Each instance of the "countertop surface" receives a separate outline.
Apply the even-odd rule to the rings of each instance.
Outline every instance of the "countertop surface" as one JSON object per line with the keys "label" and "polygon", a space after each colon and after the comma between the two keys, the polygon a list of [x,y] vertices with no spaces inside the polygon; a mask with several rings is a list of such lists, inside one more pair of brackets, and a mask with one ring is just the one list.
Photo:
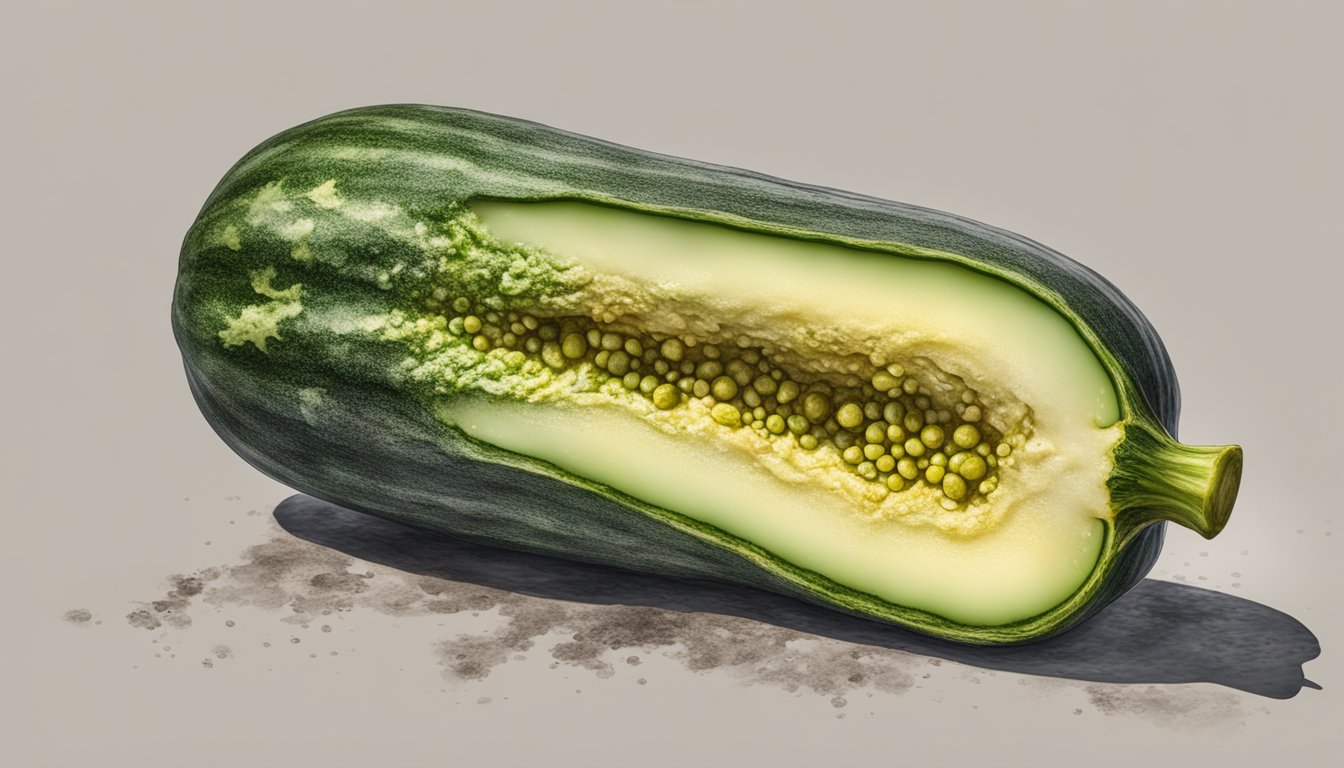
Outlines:
{"label": "countertop surface", "polygon": [[[1206,2],[1099,5],[1065,2],[811,5],[687,3],[642,10],[618,4],[386,4],[10,5],[0,26],[5,119],[3,325],[6,330],[0,562],[7,627],[1,638],[0,763],[19,766],[318,765],[843,765],[871,759],[938,765],[1339,764],[1341,600],[1338,512],[1341,189],[1338,4]],[[192,403],[167,319],[181,238],[216,181],[250,147],[288,126],[346,107],[395,102],[451,104],[522,117],[625,144],[954,212],[1038,239],[1106,275],[1142,309],[1163,336],[1182,383],[1184,441],[1244,446],[1247,470],[1231,524],[1212,542],[1174,526],[1150,579],[1082,628],[1040,646],[972,650],[743,589],[633,575],[446,540],[299,496],[239,460],[215,435]]]}

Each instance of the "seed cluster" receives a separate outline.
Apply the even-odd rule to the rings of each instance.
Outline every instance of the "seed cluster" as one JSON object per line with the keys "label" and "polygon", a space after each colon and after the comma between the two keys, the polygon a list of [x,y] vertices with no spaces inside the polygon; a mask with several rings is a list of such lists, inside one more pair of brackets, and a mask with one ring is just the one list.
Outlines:
{"label": "seed cluster", "polygon": [[435,308],[449,315],[448,329],[482,353],[497,348],[519,351],[557,370],[588,363],[629,390],[647,397],[656,408],[669,411],[696,397],[709,407],[710,418],[726,428],[750,428],[768,437],[791,438],[804,450],[833,450],[861,477],[894,492],[922,483],[941,490],[943,507],[950,509],[996,489],[998,464],[1012,449],[992,427],[982,423],[983,406],[969,389],[951,409],[937,406],[899,363],[880,368],[869,365],[867,380],[846,375],[840,384],[819,373],[784,369],[746,339],[734,344],[704,343],[692,336],[656,336],[576,316],[543,318],[519,312],[477,309],[467,297],[435,302]]}

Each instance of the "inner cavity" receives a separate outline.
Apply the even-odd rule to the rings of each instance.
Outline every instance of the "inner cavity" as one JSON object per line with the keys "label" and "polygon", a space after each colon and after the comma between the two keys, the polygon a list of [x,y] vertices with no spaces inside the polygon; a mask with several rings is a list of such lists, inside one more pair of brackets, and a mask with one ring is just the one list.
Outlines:
{"label": "inner cavity", "polygon": [[[695,399],[722,430],[751,429],[768,442],[789,440],[805,451],[832,451],[849,470],[885,494],[925,487],[936,491],[943,509],[954,510],[991,494],[999,485],[999,468],[1012,462],[1013,447],[1023,445],[1027,434],[1003,435],[984,418],[989,409],[979,394],[923,357],[877,366],[860,354],[824,361],[755,343],[749,334],[722,332],[712,337],[651,332],[624,322],[603,322],[581,315],[554,316],[492,307],[464,296],[432,301],[428,309],[447,318],[446,331],[482,357],[500,349],[539,362],[552,372],[581,369],[594,383],[614,382],[663,412],[686,407]],[[936,391],[920,380],[939,382]]]}

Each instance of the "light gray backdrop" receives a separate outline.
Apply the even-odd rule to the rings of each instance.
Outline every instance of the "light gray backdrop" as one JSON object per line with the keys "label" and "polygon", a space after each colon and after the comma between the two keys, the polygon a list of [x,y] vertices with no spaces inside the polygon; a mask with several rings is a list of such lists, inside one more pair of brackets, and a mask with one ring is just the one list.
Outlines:
{"label": "light gray backdrop", "polygon": [[[926,765],[1184,762],[1328,764],[1341,742],[1339,552],[1341,215],[1339,2],[1205,2],[1108,3],[368,3],[9,3],[0,12],[2,180],[3,480],[0,762],[10,765],[521,765],[852,764],[861,759]],[[603,679],[584,669],[550,668],[544,651],[475,683],[444,678],[429,649],[494,614],[407,617],[357,610],[343,616],[341,657],[314,659],[264,607],[193,608],[199,633],[237,614],[228,657],[206,667],[214,635],[154,634],[128,625],[125,615],[164,591],[165,576],[238,561],[242,550],[275,534],[269,512],[288,492],[239,461],[211,432],[191,403],[167,321],[179,241],[215,181],[248,148],[285,127],[341,108],[383,102],[445,103],[510,114],[627,144],[956,212],[1037,238],[1099,270],[1132,297],[1162,333],[1182,379],[1185,440],[1245,446],[1246,480],[1230,527],[1213,543],[1174,529],[1154,576],[1222,590],[1292,613],[1320,637],[1325,653],[1305,673],[1326,688],[1281,701],[1195,684],[1176,705],[1161,689],[1109,693],[950,664],[899,694],[856,690],[842,720],[829,697],[690,671],[674,658],[651,653],[642,671]]]}

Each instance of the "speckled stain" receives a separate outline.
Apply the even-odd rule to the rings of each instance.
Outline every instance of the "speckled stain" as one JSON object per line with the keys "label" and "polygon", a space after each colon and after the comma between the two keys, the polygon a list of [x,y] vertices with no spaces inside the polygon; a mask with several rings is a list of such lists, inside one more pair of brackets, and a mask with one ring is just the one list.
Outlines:
{"label": "speckled stain", "polygon": [[[164,633],[192,625],[189,610],[199,602],[221,609],[248,606],[280,613],[280,623],[331,632],[330,616],[361,610],[402,617],[494,612],[498,618],[487,631],[444,638],[434,645],[434,656],[446,679],[479,682],[510,661],[521,661],[539,647],[552,659],[551,667],[585,669],[599,679],[611,678],[655,654],[677,661],[688,671],[729,675],[744,684],[769,686],[792,693],[825,696],[840,718],[855,693],[900,695],[927,679],[944,661],[909,652],[836,639],[738,616],[637,605],[584,603],[539,597],[450,578],[412,573],[370,562],[283,533],[243,551],[239,563],[169,577],[164,597],[142,603],[125,617],[129,626]],[[1074,713],[1137,717],[1172,727],[1221,728],[1241,722],[1248,713],[1238,694],[1191,685],[1139,686],[1076,683],[1072,681],[1023,678],[1035,696],[1066,700],[1069,708],[1082,696],[1091,707]],[[199,663],[207,670],[234,656],[229,645],[216,644]],[[976,684],[983,670],[954,665],[954,673]],[[63,616],[70,623],[87,623],[92,614],[86,609],[74,609]],[[234,621],[219,622],[226,630]]]}

